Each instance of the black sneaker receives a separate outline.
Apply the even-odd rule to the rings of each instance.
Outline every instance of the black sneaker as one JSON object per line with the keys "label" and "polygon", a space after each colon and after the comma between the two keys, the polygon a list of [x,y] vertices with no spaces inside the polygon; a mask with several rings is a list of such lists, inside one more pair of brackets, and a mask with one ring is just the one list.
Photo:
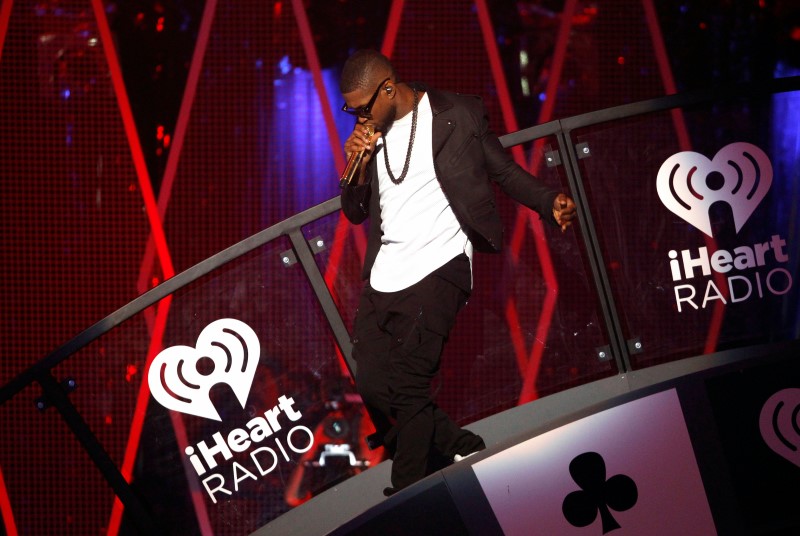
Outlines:
{"label": "black sneaker", "polygon": [[399,491],[397,488],[391,487],[388,487],[384,488],[383,493],[386,497],[389,497]]}

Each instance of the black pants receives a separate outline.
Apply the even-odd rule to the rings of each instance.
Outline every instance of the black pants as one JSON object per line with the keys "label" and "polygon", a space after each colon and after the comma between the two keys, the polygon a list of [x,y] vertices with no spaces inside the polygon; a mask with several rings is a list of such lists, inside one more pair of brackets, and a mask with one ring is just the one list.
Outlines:
{"label": "black pants", "polygon": [[431,383],[439,369],[442,350],[459,310],[464,306],[469,295],[463,284],[456,284],[465,266],[469,277],[469,260],[462,255],[407,289],[390,293],[379,292],[366,285],[362,293],[355,321],[353,355],[357,363],[356,385],[388,453],[393,460],[391,480],[394,487],[400,490],[432,472],[431,457],[439,455],[451,460],[456,453],[463,455],[485,448],[483,440],[478,436],[457,426],[431,399]]}

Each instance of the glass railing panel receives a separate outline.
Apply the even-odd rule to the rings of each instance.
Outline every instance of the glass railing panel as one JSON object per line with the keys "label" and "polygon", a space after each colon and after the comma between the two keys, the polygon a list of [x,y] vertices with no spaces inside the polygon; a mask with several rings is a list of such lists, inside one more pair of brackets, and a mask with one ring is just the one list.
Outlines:
{"label": "glass railing panel", "polygon": [[351,224],[338,209],[333,213],[323,217],[303,227],[303,233],[315,253],[314,257],[348,332],[352,332],[353,323],[362,284],[361,274],[367,234],[367,223],[357,226]]}
{"label": "glass railing panel", "polygon": [[[332,486],[380,461],[381,451],[368,452],[363,438],[373,431],[353,388],[328,324],[301,264],[296,262],[289,239],[282,236],[181,288],[159,304],[127,321],[72,356],[56,369],[57,377],[74,377],[78,386],[69,396],[123,473],[132,474],[132,486],[161,527],[180,533],[247,534]],[[106,522],[121,519],[121,531],[136,527],[128,512],[112,511],[113,497],[109,492]],[[155,372],[148,379],[145,362],[154,357],[150,370]],[[93,488],[108,489],[100,480]]]}
{"label": "glass railing panel", "polygon": [[[608,352],[610,328],[603,317],[597,284],[591,276],[591,269],[588,257],[587,233],[578,219],[575,223],[564,232],[553,226],[544,226],[547,236],[558,285],[558,298],[548,344],[556,353],[551,359],[551,364],[539,381],[541,397],[620,372],[616,363]],[[549,137],[535,143],[531,150],[531,160],[542,162],[536,174],[552,188],[575,198],[576,194],[569,187],[564,167],[566,158],[562,148],[558,145],[554,137]],[[562,163],[548,168],[546,163],[556,152]]]}
{"label": "glass railing panel", "polygon": [[[193,510],[189,486],[180,458],[173,425],[179,414],[171,415],[149,396],[147,376],[148,356],[161,349],[158,325],[163,325],[171,298],[166,299],[132,317],[73,354],[54,369],[53,374],[61,383],[74,382],[74,389],[69,392],[69,398],[97,440],[112,459],[116,468],[126,476],[132,487],[161,529],[174,532],[177,528],[198,532],[200,526]],[[113,535],[121,529],[142,530],[113,497],[103,503],[103,508],[96,508],[104,518],[103,522]],[[152,471],[151,462],[159,469]]]}
{"label": "glass railing panel", "polygon": [[114,494],[55,408],[37,409],[37,403],[42,401],[42,390],[38,384],[31,384],[0,407],[0,425],[3,431],[0,443],[0,468],[10,508],[3,512],[5,527],[16,527],[16,534],[57,534],[72,535],[105,533],[108,522],[108,513],[114,500]]}
{"label": "glass railing panel", "polygon": [[[446,355],[457,357],[469,355],[473,358],[466,363],[444,362],[443,378],[454,378],[443,383],[441,396],[452,401],[450,405],[457,416],[467,422],[478,416],[489,415],[528,401],[603,377],[615,374],[617,370],[614,362],[598,360],[598,350],[608,344],[608,337],[584,252],[583,236],[579,226],[574,226],[565,232],[540,220],[538,214],[520,205],[498,190],[497,199],[505,230],[504,247],[501,255],[476,254],[474,260],[474,293],[457,326]],[[524,162],[540,180],[553,189],[574,196],[568,188],[564,165],[547,166],[547,161],[559,162],[558,142],[551,136],[535,141],[525,153]]]}
{"label": "glass railing panel", "polygon": [[788,111],[797,108],[798,91],[767,98],[721,102],[697,108],[655,113],[587,128],[572,133],[580,156],[583,145],[589,148],[589,156],[578,161],[621,325],[628,342],[639,341],[642,349],[631,353],[633,368],[764,342],[798,338],[798,261],[800,257],[798,207],[798,123]]}
{"label": "glass railing panel", "polygon": [[[240,534],[254,529],[377,461],[374,453],[367,452],[364,436],[371,431],[337,350],[330,328],[300,263],[293,262],[289,239],[281,238],[237,260],[179,292],[174,297],[165,336],[165,347],[183,344],[194,345],[199,330],[220,318],[237,319],[253,330],[260,344],[260,357],[246,405],[242,407],[225,386],[222,391],[212,391],[212,398],[218,397],[221,421],[184,415],[172,427],[185,429],[186,444],[194,448],[192,468],[188,471],[190,486],[198,486],[208,520],[215,534]],[[229,445],[236,434],[242,435],[240,443],[250,445],[226,461],[222,453],[211,458],[203,454],[203,448],[218,444],[218,438],[226,438]],[[188,457],[183,444],[179,457],[185,462]],[[158,471],[160,464],[153,464],[153,471]],[[202,520],[202,508],[196,508]]]}

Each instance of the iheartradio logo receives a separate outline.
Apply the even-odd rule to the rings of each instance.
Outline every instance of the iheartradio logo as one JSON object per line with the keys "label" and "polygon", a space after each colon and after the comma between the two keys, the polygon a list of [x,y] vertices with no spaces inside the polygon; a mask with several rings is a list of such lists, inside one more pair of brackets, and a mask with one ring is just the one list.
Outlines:
{"label": "iheartradio logo", "polygon": [[800,388],[789,388],[777,392],[768,399],[762,408],[759,421],[760,432],[766,444],[775,452],[800,468]]}
{"label": "iheartradio logo", "polygon": [[712,160],[699,153],[687,151],[677,153],[668,158],[660,167],[657,177],[657,192],[663,204],[671,211],[710,237],[712,232],[709,210],[713,203],[723,201],[731,207],[736,232],[738,233],[768,192],[772,182],[773,172],[770,160],[759,147],[745,142],[737,142],[728,145],[719,150]]}
{"label": "iheartradio logo", "polygon": [[200,333],[195,347],[178,345],[164,349],[154,359],[148,372],[148,381],[151,393],[160,404],[169,409],[183,413],[220,421],[220,416],[210,398],[210,389],[220,382],[230,386],[241,406],[245,406],[260,357],[260,344],[254,331],[245,323],[234,319],[226,318],[212,322]]}

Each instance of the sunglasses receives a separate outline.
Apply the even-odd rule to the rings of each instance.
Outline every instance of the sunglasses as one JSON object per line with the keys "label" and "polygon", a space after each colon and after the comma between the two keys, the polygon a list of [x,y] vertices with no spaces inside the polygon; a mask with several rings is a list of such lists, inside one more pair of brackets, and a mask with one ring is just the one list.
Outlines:
{"label": "sunglasses", "polygon": [[352,115],[366,119],[372,119],[371,110],[378,96],[380,91],[385,83],[391,79],[387,77],[379,84],[371,98],[367,104],[359,107],[348,107],[346,103],[342,106],[342,111],[343,111]]}

